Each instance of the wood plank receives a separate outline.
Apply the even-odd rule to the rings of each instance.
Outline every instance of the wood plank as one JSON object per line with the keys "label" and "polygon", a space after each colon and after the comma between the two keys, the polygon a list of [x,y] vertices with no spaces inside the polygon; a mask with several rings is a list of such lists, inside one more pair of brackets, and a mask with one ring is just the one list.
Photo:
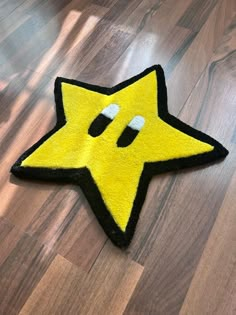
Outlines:
{"label": "wood plank", "polygon": [[[235,52],[236,44],[235,37],[236,35],[235,22],[234,18],[225,30],[224,35],[221,42],[215,50],[205,70],[201,76],[194,89],[187,101],[180,110],[180,115],[183,120],[196,127],[200,124],[202,125],[203,131],[210,127],[212,133],[220,141],[225,141],[225,145],[231,145],[231,140],[233,132],[232,128],[229,127],[233,125],[235,117],[234,112],[234,105],[236,101],[234,93],[230,92],[233,90],[235,73]],[[222,84],[223,80],[227,84]],[[213,92],[217,90],[217,94]],[[222,106],[217,105],[222,103]]]}
{"label": "wood plank", "polygon": [[185,314],[234,314],[236,306],[236,271],[235,267],[236,255],[236,236],[235,232],[236,220],[236,213],[235,209],[236,199],[236,172],[230,185],[213,229],[210,235],[196,272],[182,308],[180,314],[184,315]]}
{"label": "wood plank", "polygon": [[[72,306],[71,301],[76,291],[77,296],[81,297],[81,303],[84,303],[85,298],[83,298],[81,292],[76,289],[80,286],[80,282],[84,283],[86,279],[86,274],[82,271],[70,263],[60,256],[56,256],[54,260],[44,276],[22,309],[20,314],[55,314],[59,313],[63,314],[66,309],[66,314],[70,314],[69,311]],[[68,297],[67,301],[63,302],[66,297]],[[61,295],[59,300],[59,295]]]}
{"label": "wood plank", "polygon": [[23,232],[15,228],[13,224],[12,224],[8,221],[7,220],[0,217],[0,242],[1,240],[0,247],[1,252],[0,259],[0,266],[1,266],[10,254],[23,234]]}
{"label": "wood plank", "polygon": [[[149,27],[150,23],[150,22],[157,13],[158,15],[160,11],[160,7],[169,2],[171,1],[169,0],[151,0],[147,1],[141,1],[141,2],[127,17],[123,17],[118,21],[127,27],[127,26],[131,29],[137,33],[140,33],[144,28]],[[177,7],[178,9],[178,4]]]}
{"label": "wood plank", "polygon": [[[31,66],[34,71],[36,67],[40,62],[45,53],[48,59],[47,53],[50,48],[55,52],[55,49],[59,46],[65,44],[64,48],[61,46],[61,53],[65,53],[77,38],[80,31],[93,11],[95,16],[98,15],[101,11],[105,12],[108,10],[94,5],[92,10],[90,10],[90,15],[86,14],[87,7],[89,8],[90,2],[83,0],[80,1],[72,0],[68,2],[61,1],[55,3],[52,1],[40,1],[37,7],[33,1],[32,6],[25,9],[29,17],[13,32],[1,42],[0,55],[0,62],[4,67],[5,69],[12,68],[17,70],[21,70]],[[66,39],[64,34],[68,35],[68,31],[70,31],[70,36]],[[78,19],[82,15],[81,10],[83,10],[83,15],[82,19]],[[70,26],[75,28],[70,30]],[[15,16],[10,19],[14,20]]]}
{"label": "wood plank", "polygon": [[[46,67],[44,64],[44,59],[41,63],[37,68],[36,64],[37,73],[38,72],[46,73],[52,77],[59,76],[65,77],[72,78],[76,79],[79,75],[86,67],[96,55],[104,46],[110,39],[116,31],[116,28],[113,27],[111,23],[103,19],[101,20],[95,16],[87,21],[83,30],[82,37],[78,36],[78,39],[71,47],[66,45],[64,53],[62,53],[63,63],[61,58],[53,58],[51,63],[46,63]],[[60,55],[61,46],[58,50],[59,57]],[[32,67],[36,66],[33,63]],[[62,40],[62,47],[64,45]]]}
{"label": "wood plank", "polygon": [[[1,42],[3,38],[7,38],[12,32],[12,31],[17,29],[23,22],[29,19],[32,13],[32,10],[37,10],[37,7],[41,5],[42,0],[24,0],[23,2],[19,2],[22,4],[18,6],[10,13],[9,14],[5,14],[5,18],[1,20],[0,21],[1,28],[0,31],[1,36],[0,38]],[[13,1],[8,1],[9,4]],[[4,37],[1,35],[5,35]]]}
{"label": "wood plank", "polygon": [[215,6],[217,4],[218,0],[211,0],[207,1],[201,0],[194,0],[192,3],[185,12],[183,16],[180,19],[177,24],[178,25],[182,27],[190,28],[192,30],[198,32],[202,27],[208,18],[209,15]]}
{"label": "wood plank", "polygon": [[108,8],[112,7],[117,1],[118,0],[93,0],[93,4]]}
{"label": "wood plank", "polygon": [[[43,4],[37,8],[39,9],[34,12],[33,16],[24,23],[14,32],[1,43],[1,47],[0,54],[4,56],[5,51],[7,51],[7,59],[11,59],[14,55],[19,53],[19,51],[24,50],[25,46],[30,40],[34,39],[35,35],[39,32],[40,28],[48,23],[53,16],[52,13],[52,9],[53,7],[53,14],[57,15],[56,14],[57,10],[59,11],[65,6],[65,2],[61,2],[60,1],[61,5],[55,5],[52,7],[50,0],[42,3]],[[40,14],[40,8],[44,13],[45,14]],[[16,50],[16,47],[19,47],[19,50]],[[51,34],[51,40],[52,38],[52,32]]]}
{"label": "wood plank", "polygon": [[[206,67],[214,51],[221,41],[224,33],[224,31],[231,22],[236,11],[231,9],[235,5],[235,1],[231,0],[223,0],[218,3],[213,10],[208,19],[183,57],[176,67],[167,83],[169,93],[168,95],[170,112],[176,115],[178,114],[181,108],[186,101],[197,82],[200,76]],[[181,83],[181,89],[176,89],[176,83]]]}
{"label": "wood plank", "polygon": [[18,9],[16,8],[22,5],[22,3],[26,0],[13,0],[15,1],[2,0],[0,4],[0,22],[15,10]]}
{"label": "wood plank", "polygon": [[[87,7],[82,12],[75,10],[71,10],[71,6],[68,5],[58,16],[59,19],[63,19],[63,23],[56,40],[52,43],[50,34],[48,44],[44,41],[53,30],[58,28],[57,23],[57,19],[52,19],[48,25],[41,29],[36,39],[32,41],[28,46],[27,51],[34,52],[35,41],[37,40],[41,46],[41,51],[37,50],[35,51],[36,58],[30,55],[32,62],[26,67],[43,74],[46,73],[52,77],[61,75],[65,77],[66,71],[70,66],[72,62],[76,63],[80,62],[85,67],[90,60],[88,51],[93,48],[96,52],[96,42],[98,42],[98,49],[104,45],[101,35],[107,29],[108,24],[104,22],[100,26],[99,21],[103,18],[107,11],[107,9],[93,5]],[[81,71],[80,68],[75,65],[75,77]],[[22,58],[24,52],[21,52],[17,59]],[[90,40],[93,42],[94,47],[91,45]],[[97,35],[100,39],[100,41],[97,40]],[[89,58],[89,59],[86,63],[86,58]]]}
{"label": "wood plank", "polygon": [[127,2],[126,0],[118,0],[120,1],[115,1],[114,5],[111,8],[107,13],[105,16],[105,19],[109,21],[112,21],[114,24],[115,25],[127,17],[136,9],[141,2],[143,0],[131,0]]}
{"label": "wood plank", "polygon": [[89,274],[87,275],[60,256],[57,256],[21,311],[19,315],[28,314],[56,314],[59,312],[62,314],[104,314],[104,310],[108,314],[122,314],[129,299],[143,271],[143,267],[132,261],[127,259],[127,256],[115,249],[109,242],[105,247]]}
{"label": "wood plank", "polygon": [[[43,17],[42,22],[40,12],[38,17],[34,15],[31,19],[26,21],[26,25],[14,33],[14,38],[9,38],[10,43],[18,38],[22,33],[25,34],[25,29],[33,29],[35,37],[30,33],[25,46],[16,54],[11,49],[11,63],[15,67],[20,64],[38,72],[46,73],[51,76],[69,76],[76,78],[81,70],[82,71],[93,58],[98,51],[106,44],[113,35],[116,30],[114,26],[111,27],[110,21],[119,18],[120,14],[118,9],[123,6],[119,0],[119,8],[116,4],[108,10],[99,6],[87,4],[87,8],[81,12],[75,10],[82,7],[80,3],[76,6],[77,1],[73,1],[66,6],[62,7],[51,21]],[[138,5],[137,1],[130,1],[128,6],[124,7],[127,14]],[[63,25],[61,25],[61,31],[58,37],[54,39],[52,35],[58,30],[58,20],[63,21]],[[36,23],[36,27],[31,25],[33,20],[34,24],[37,17],[40,23]],[[100,18],[104,16],[104,19],[99,23]],[[75,71],[72,73],[67,71],[70,69]],[[92,32],[94,27],[98,23],[94,32]],[[7,43],[3,43],[3,51],[6,44]],[[45,11],[44,6],[40,10]],[[63,66],[60,70],[63,60],[64,62]],[[45,25],[40,25],[43,21]],[[76,17],[79,20],[76,22]],[[80,57],[78,61],[78,54]]]}
{"label": "wood plank", "polygon": [[5,220],[1,219],[0,222],[0,249],[1,253],[0,276],[0,313],[3,314],[14,315],[18,313],[41,278],[50,264],[54,257],[54,253],[50,250],[40,244],[34,239],[23,233],[11,224]]}
{"label": "wood plank", "polygon": [[[47,72],[50,76],[55,75],[65,77],[71,77],[81,79],[80,75],[83,71],[86,72],[86,68],[92,61],[95,58],[100,60],[102,54],[101,50],[106,51],[106,53],[110,52],[110,56],[112,56],[111,51],[115,56],[118,51],[118,56],[126,49],[133,37],[125,31],[125,28],[119,26],[120,17],[126,15],[128,16],[141,0],[131,0],[127,6],[124,6],[124,2],[120,1],[113,6],[104,15],[102,19],[98,21],[95,28],[84,41],[74,46],[66,55],[67,58],[63,65],[59,67],[58,66],[48,67]],[[117,50],[115,55],[113,49],[112,43],[116,44],[123,35],[124,42],[120,48],[116,48]],[[88,74],[91,78],[93,75],[93,71]],[[96,17],[96,10],[94,10],[94,14]],[[122,13],[120,11],[122,7]]]}
{"label": "wood plank", "polygon": [[[52,102],[49,98],[45,97],[45,89],[50,88],[50,80],[45,76],[36,89],[32,90],[30,86],[32,80],[38,76],[30,72],[29,72],[19,74],[11,80],[7,86],[2,92],[1,103],[3,115],[2,116],[3,120],[1,124],[1,128],[0,132],[1,136],[1,145],[2,153],[0,158],[2,175],[0,182],[1,193],[4,197],[3,187],[7,188],[11,186],[9,179],[9,171],[11,166],[15,161],[21,152],[22,152],[39,139],[40,135],[43,135],[48,128],[53,127],[56,119],[53,117]],[[4,204],[2,204],[1,212],[5,212]],[[31,131],[31,138],[27,137]],[[34,132],[37,130],[38,133]]]}
{"label": "wood plank", "polygon": [[[170,60],[170,65],[173,65],[181,54],[179,52],[184,51],[189,45],[189,41],[193,40],[194,34],[190,30],[176,26],[175,25],[178,20],[190,3],[191,1],[185,1],[181,0],[175,3],[175,10],[171,10],[170,8],[174,1],[167,1],[154,11],[149,17],[144,19],[142,9],[147,8],[144,6],[136,10],[139,12],[134,11],[127,20],[124,22],[126,27],[134,30],[138,30],[138,34],[135,39],[128,48],[114,65],[107,73],[103,83],[105,85],[114,85],[142,71],[146,68],[154,64],[159,63],[165,66]],[[157,29],[159,36],[154,35]],[[170,23],[165,23],[167,19]],[[138,63],[134,61],[138,59]],[[139,16],[136,18],[136,13]]]}
{"label": "wood plank", "polygon": [[[2,42],[4,40],[14,32],[20,27],[28,20],[29,20],[30,16],[26,14],[19,13],[19,10],[15,10],[8,18],[2,21],[0,21],[0,42]],[[13,18],[10,16],[14,16]],[[13,14],[14,13],[16,14]]]}
{"label": "wood plank", "polygon": [[41,242],[52,248],[70,261],[88,271],[90,270],[103,246],[107,238],[102,230],[80,190],[70,186],[63,185],[59,190],[55,188],[55,192],[50,194],[50,195],[39,210],[36,205],[37,211],[26,229],[27,232],[35,237]]}
{"label": "wood plank", "polygon": [[[5,83],[5,87],[1,90],[0,103],[1,117],[0,121],[1,125],[1,147],[4,152],[8,146],[9,147],[14,139],[15,131],[12,127],[13,125],[20,129],[27,120],[29,115],[33,116],[33,112],[37,105],[39,103],[44,101],[45,105],[39,104],[38,108],[44,109],[43,115],[48,114],[50,117],[50,110],[53,106],[53,93],[46,95],[46,91],[52,89],[54,82],[45,76],[39,81],[39,75],[34,73],[31,71],[26,71],[10,77],[3,75],[1,80]],[[37,80],[37,86],[33,88],[31,85],[34,80]]]}
{"label": "wood plank", "polygon": [[[1,136],[1,147],[2,151],[1,158],[1,168],[0,191],[1,201],[0,215],[7,217],[22,228],[23,224],[17,224],[16,220],[11,219],[16,216],[20,222],[25,222],[28,218],[32,216],[32,207],[36,199],[41,202],[40,194],[34,194],[36,186],[33,189],[31,197],[31,205],[28,198],[24,202],[26,206],[21,208],[21,203],[24,198],[24,193],[30,189],[31,185],[20,185],[21,181],[11,176],[9,172],[11,166],[16,160],[22,152],[39,139],[40,135],[43,135],[48,129],[54,125],[53,120],[53,111],[50,102],[45,96],[43,91],[46,87],[50,88],[49,79],[45,77],[35,90],[30,89],[31,80],[37,77],[31,72],[20,74],[10,81],[6,88],[2,92],[1,98],[2,114],[3,112],[0,132]],[[24,216],[22,214],[23,210]]]}
{"label": "wood plank", "polygon": [[187,1],[180,0],[177,2],[173,0],[151,0],[147,1],[145,0],[140,3],[134,10],[130,12],[129,16],[125,17],[121,16],[119,21],[126,27],[132,29],[138,33],[145,32],[147,36],[150,33],[156,34],[159,36],[153,36],[153,38],[158,37],[156,40],[160,39],[174,27],[187,8],[188,8],[192,1],[190,0],[185,0]]}
{"label": "wood plank", "polygon": [[[54,17],[50,15],[42,18],[42,13],[33,13],[31,18],[26,21],[24,25],[11,35],[7,40],[2,43],[2,55],[8,48],[9,52],[7,58],[12,68],[26,67],[30,69],[45,73],[46,72],[53,77],[54,73],[63,62],[68,51],[81,44],[81,43],[91,32],[101,17],[106,13],[107,9],[96,6],[90,6],[81,12],[76,8],[79,7],[78,2],[74,0],[63,7],[61,9]],[[12,42],[16,46],[20,44],[19,39],[21,39],[21,44],[25,42],[26,43],[17,50],[11,50]],[[30,29],[31,33],[26,31],[26,30]],[[41,8],[43,13],[45,9]],[[10,67],[7,63],[6,67]],[[61,20],[60,24],[57,23]]]}
{"label": "wood plank", "polygon": [[134,39],[134,35],[121,31],[116,31],[107,44],[101,49],[87,66],[79,75],[79,79],[83,81],[88,81],[97,85],[103,85],[106,74],[123,53],[128,47],[133,40]]}

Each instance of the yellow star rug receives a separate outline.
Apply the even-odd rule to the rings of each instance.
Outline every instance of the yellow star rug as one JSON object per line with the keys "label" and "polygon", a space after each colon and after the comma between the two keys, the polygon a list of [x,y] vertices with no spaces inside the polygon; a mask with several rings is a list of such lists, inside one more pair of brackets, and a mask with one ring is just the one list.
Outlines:
{"label": "yellow star rug", "polygon": [[82,189],[89,202],[91,207],[104,230],[114,244],[120,247],[128,246],[132,238],[146,194],[151,177],[160,173],[203,164],[226,156],[228,152],[222,145],[209,136],[190,127],[168,113],[167,102],[167,93],[163,69],[158,65],[147,69],[140,74],[111,88],[102,87],[64,78],[57,78],[55,82],[55,96],[57,116],[57,123],[55,127],[21,156],[11,168],[11,172],[19,177],[44,180],[64,181],[79,185]]}

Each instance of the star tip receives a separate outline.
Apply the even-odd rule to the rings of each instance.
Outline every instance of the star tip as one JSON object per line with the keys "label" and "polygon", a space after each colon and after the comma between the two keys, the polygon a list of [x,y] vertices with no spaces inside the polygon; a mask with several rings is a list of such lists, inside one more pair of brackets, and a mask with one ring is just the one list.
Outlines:
{"label": "star tip", "polygon": [[61,82],[63,78],[58,76],[57,78],[56,76],[55,83],[57,83]]}
{"label": "star tip", "polygon": [[10,173],[12,173],[12,174],[17,176],[19,172],[19,165],[15,164],[10,168]]}
{"label": "star tip", "polygon": [[229,152],[225,147],[220,144],[220,145],[215,146],[215,150],[219,158],[225,158],[229,153]]}
{"label": "star tip", "polygon": [[123,250],[127,249],[129,247],[130,243],[130,240],[128,243],[127,240],[123,241],[125,240],[121,240],[117,241],[116,239],[115,243],[113,240],[113,244],[117,246],[119,248]]}
{"label": "star tip", "polygon": [[225,148],[223,146],[222,151],[222,157],[226,157],[229,153],[229,151]]}
{"label": "star tip", "polygon": [[150,72],[155,72],[162,71],[163,73],[163,69],[161,65],[160,64],[156,64],[146,69],[147,72],[152,73]]}
{"label": "star tip", "polygon": [[9,172],[17,177],[24,177],[25,169],[22,165],[23,160],[20,159],[16,161],[11,167],[9,171]]}
{"label": "star tip", "polygon": [[118,236],[117,234],[115,238],[114,238],[111,236],[110,238],[113,244],[119,248],[124,250],[127,249],[130,244],[132,238],[128,237],[127,236],[125,233],[119,234]]}

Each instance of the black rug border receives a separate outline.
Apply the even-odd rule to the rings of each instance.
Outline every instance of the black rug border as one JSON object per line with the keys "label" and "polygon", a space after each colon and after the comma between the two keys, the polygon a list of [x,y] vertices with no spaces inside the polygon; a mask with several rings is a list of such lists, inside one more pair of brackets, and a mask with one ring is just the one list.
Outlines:
{"label": "black rug border", "polygon": [[[18,177],[24,178],[66,182],[75,184],[80,186],[90,205],[94,213],[105,232],[114,244],[122,248],[127,247],[131,242],[143,203],[145,199],[149,183],[153,176],[161,173],[204,164],[226,156],[228,152],[219,142],[207,135],[191,127],[168,113],[167,94],[164,72],[160,65],[154,65],[135,76],[111,88],[94,85],[87,83],[61,77],[56,78],[54,91],[55,97],[57,121],[55,127],[21,155],[11,168],[11,172]],[[158,114],[161,119],[175,128],[197,139],[214,146],[214,151],[185,158],[174,159],[167,161],[149,163],[145,163],[144,167],[140,180],[129,221],[125,232],[122,231],[115,222],[110,213],[106,207],[100,192],[88,168],[76,169],[57,169],[26,167],[20,166],[22,161],[34,151],[53,134],[66,124],[66,120],[63,105],[61,85],[67,83],[74,85],[106,95],[110,95],[117,92],[144,77],[153,71],[156,71],[158,88]]]}

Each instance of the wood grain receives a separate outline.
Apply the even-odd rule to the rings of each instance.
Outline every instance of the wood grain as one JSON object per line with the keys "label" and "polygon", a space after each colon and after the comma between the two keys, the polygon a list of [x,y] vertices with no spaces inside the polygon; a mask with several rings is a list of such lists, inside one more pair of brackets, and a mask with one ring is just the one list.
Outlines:
{"label": "wood grain", "polygon": [[[181,107],[186,101],[197,82],[199,77],[206,67],[214,51],[222,39],[224,31],[231,22],[234,17],[236,9],[232,10],[232,5],[235,5],[235,1],[228,0],[224,0],[217,3],[206,22],[185,54],[174,70],[167,84],[169,91],[175,91],[175,93],[169,93],[169,109],[174,114],[178,114]],[[181,82],[181,89],[175,90],[176,83],[177,82]],[[224,12],[224,14],[220,13]]]}
{"label": "wood grain", "polygon": [[212,231],[210,235],[193,280],[180,313],[181,314],[234,314],[236,309],[236,302],[235,298],[236,292],[236,272],[235,268],[236,256],[236,233],[235,235],[236,217],[235,207],[236,201],[236,173],[233,177],[218,216]]}
{"label": "wood grain", "polygon": [[[137,72],[141,72],[144,68],[148,67],[156,63],[160,63],[165,67],[168,61],[174,56],[175,52],[179,50],[185,40],[192,35],[192,31],[176,26],[178,20],[190,3],[192,1],[181,0],[177,2],[175,0],[175,10],[169,9],[174,5],[173,0],[168,0],[160,6],[152,8],[144,18],[143,14],[143,10],[147,10],[148,4],[144,2],[132,13],[124,23],[127,28],[137,32],[137,36],[128,48],[111,69],[107,69],[107,75],[103,79],[105,85],[113,85],[136,74]],[[162,36],[152,36],[156,29]],[[169,23],[165,23],[168,18]],[[134,61],[138,59],[138,63]],[[130,67],[126,67],[128,63]]]}
{"label": "wood grain", "polygon": [[[60,190],[57,190],[46,199],[40,210],[36,213],[26,229],[26,231],[48,246],[51,247],[70,261],[88,271],[94,263],[94,261],[104,245],[106,237],[96,220],[90,209],[86,210],[89,208],[82,195],[78,200],[78,189],[76,190],[70,186],[66,189],[63,185]],[[86,209],[83,203],[87,205]]]}
{"label": "wood grain", "polygon": [[100,6],[104,7],[109,8],[114,5],[117,0],[93,0],[93,3]]}
{"label": "wood grain", "polygon": [[7,221],[1,219],[0,224],[0,249],[1,253],[0,276],[1,281],[0,292],[1,299],[0,300],[0,314],[18,314],[20,310],[28,298],[30,294],[47,269],[54,257],[53,252],[39,243],[34,239],[23,233]]}
{"label": "wood grain", "polygon": [[[236,72],[236,2],[232,0],[88,0],[55,1],[51,0],[3,0],[0,5],[0,231],[0,315],[57,314],[153,315],[202,314],[234,314],[236,297],[235,250],[235,226],[236,96],[235,92]],[[217,139],[230,150],[230,155],[226,159],[212,165],[157,176],[151,181],[134,238],[129,248],[125,251],[118,250],[110,243],[97,221],[79,187],[61,184],[21,180],[9,175],[9,169],[19,155],[53,127],[56,121],[53,91],[55,76],[64,76],[106,86],[112,86],[140,72],[151,65],[160,63],[164,67],[167,79],[170,112],[189,124]]]}
{"label": "wood grain", "polygon": [[81,270],[74,266],[62,257],[57,256],[23,308],[20,314],[56,314],[59,312],[62,314],[105,314],[122,314],[129,299],[142,273],[143,267],[134,262],[129,260],[126,255],[119,251],[114,251],[109,242],[104,249],[88,275]]}
{"label": "wood grain", "polygon": [[[103,27],[109,25],[100,19],[107,13],[107,9],[94,5],[89,6],[81,12],[73,9],[74,8],[75,0],[73,3],[69,3],[63,10],[58,13],[58,19],[62,21],[60,29],[56,39],[52,44],[52,38],[48,34],[50,29],[55,30],[55,25],[54,20],[52,20],[42,28],[41,28],[36,40],[40,43],[41,49],[39,56],[38,51],[35,52],[36,57],[31,64],[28,64],[27,67],[41,73],[46,73],[53,78],[56,75],[67,75],[72,63],[74,63],[74,70],[77,76],[80,70],[81,72],[80,66],[84,64],[84,68],[90,59],[86,61],[89,56],[88,52],[92,47],[95,52],[99,50],[101,46],[98,46],[98,50],[95,49],[95,40],[97,40],[97,36],[101,37],[100,32],[102,32]],[[35,40],[29,44],[28,51],[34,51],[35,41]],[[103,43],[100,38],[99,44]],[[44,40],[48,38],[48,43]],[[99,23],[101,21],[101,25],[99,28]],[[93,15],[95,11],[97,15]],[[22,54],[18,58],[22,58]],[[57,33],[58,26],[55,32]],[[78,67],[76,66],[79,61]],[[94,46],[91,45],[92,42]]]}
{"label": "wood grain", "polygon": [[15,10],[23,4],[24,0],[16,1],[17,0],[12,1],[2,0],[0,6],[0,22],[5,16],[9,15]]}
{"label": "wood grain", "polygon": [[214,7],[217,3],[217,0],[203,1],[205,0],[196,0],[198,1],[193,1],[191,4],[180,19],[177,24],[180,26],[192,29],[194,31],[199,31],[203,25],[207,20],[209,15]]}

